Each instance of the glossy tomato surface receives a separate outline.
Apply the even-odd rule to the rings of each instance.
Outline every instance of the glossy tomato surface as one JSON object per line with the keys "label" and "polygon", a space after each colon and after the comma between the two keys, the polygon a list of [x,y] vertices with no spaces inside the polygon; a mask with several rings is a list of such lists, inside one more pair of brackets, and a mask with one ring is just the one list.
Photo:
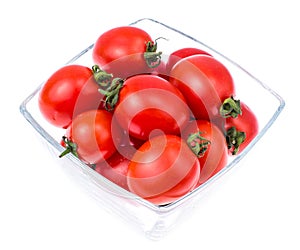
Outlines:
{"label": "glossy tomato surface", "polygon": [[83,161],[89,164],[95,164],[102,161],[106,160],[116,152],[116,145],[121,141],[122,137],[122,132],[119,127],[112,124],[112,114],[105,110],[91,110],[83,113],[74,118],[71,124],[66,131],[66,135],[69,140],[76,144],[78,157]]}
{"label": "glossy tomato surface", "polygon": [[150,41],[150,44],[154,44],[149,34],[145,31],[139,28],[130,26],[122,26],[107,31],[100,35],[95,43],[92,54],[94,62],[100,66],[104,70],[114,75],[114,77],[126,78],[134,75],[139,74],[145,73],[149,71],[149,67],[144,57],[146,51],[147,53],[147,45]]}
{"label": "glossy tomato surface", "polygon": [[225,66],[213,57],[206,55],[193,55],[180,60],[175,64],[170,73],[170,82],[182,92],[196,119],[203,119],[213,121],[221,118],[219,114],[219,109],[225,99],[235,95],[235,86],[231,75]]}
{"label": "glossy tomato surface", "polygon": [[183,96],[179,90],[167,81],[159,76],[149,75],[139,75],[127,79],[119,95],[119,100],[114,111],[114,117],[123,129],[130,135],[141,140],[148,140],[150,134],[155,135],[162,132],[166,134],[180,134],[182,130],[187,124],[190,118],[190,112]]}
{"label": "glossy tomato surface", "polygon": [[174,65],[181,59],[186,57],[199,54],[211,56],[209,53],[203,50],[197,48],[191,47],[186,47],[177,50],[173,52],[169,55],[168,60],[166,64],[166,72],[168,72],[169,73]]}
{"label": "glossy tomato surface", "polygon": [[200,174],[200,166],[197,158],[187,145],[180,137],[173,135],[160,135],[152,138],[141,146],[130,162],[128,170],[128,184],[130,191],[156,204],[166,204],[178,199],[192,190],[197,185]]}
{"label": "glossy tomato surface", "polygon": [[61,68],[51,75],[42,87],[39,96],[38,102],[40,110],[43,115],[48,122],[57,127],[66,128],[75,116],[85,111],[101,107],[101,100],[103,99],[103,95],[98,90],[98,86],[93,77],[93,74],[91,69],[87,67],[79,65],[69,65]]}

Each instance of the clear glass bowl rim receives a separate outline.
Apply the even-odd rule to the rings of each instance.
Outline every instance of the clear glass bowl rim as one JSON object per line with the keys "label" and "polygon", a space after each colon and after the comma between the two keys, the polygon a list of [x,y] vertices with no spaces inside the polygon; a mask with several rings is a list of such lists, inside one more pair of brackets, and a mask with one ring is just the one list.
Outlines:
{"label": "clear glass bowl rim", "polygon": [[[146,21],[155,23],[175,32],[192,40],[197,43],[202,45],[208,48],[215,53],[219,55],[239,69],[261,85],[265,89],[278,100],[278,106],[272,116],[262,128],[258,135],[254,139],[238,156],[223,169],[195,190],[172,203],[162,206],[156,205],[131,193],[124,190],[115,184],[108,181],[108,185],[111,185],[116,191],[124,194],[127,198],[136,200],[147,207],[156,212],[162,213],[171,211],[182,204],[188,199],[190,199],[199,193],[223,174],[228,171],[242,159],[261,138],[273,124],[281,113],[285,106],[285,100],[276,92],[247,71],[238,64],[219,52],[195,38],[188,35],[168,25],[151,18],[141,18],[129,24],[130,25],[134,25]],[[60,152],[62,150],[62,146],[40,125],[27,109],[27,105],[31,100],[40,90],[43,84],[43,81],[34,91],[23,100],[19,107],[20,112],[24,117],[41,136],[53,147]],[[74,62],[93,48],[94,44],[92,44],[65,63],[66,65]],[[95,175],[95,171],[88,167],[71,154],[66,156],[78,164],[79,164],[92,175]],[[100,178],[102,182],[107,180],[105,178],[96,173],[95,178]]]}

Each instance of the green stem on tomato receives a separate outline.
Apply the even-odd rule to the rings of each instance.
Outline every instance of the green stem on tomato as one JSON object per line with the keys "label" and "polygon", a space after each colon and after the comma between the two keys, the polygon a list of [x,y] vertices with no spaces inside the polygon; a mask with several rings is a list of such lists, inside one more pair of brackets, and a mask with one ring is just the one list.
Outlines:
{"label": "green stem on tomato", "polygon": [[59,159],[60,158],[68,154],[69,153],[71,153],[78,158],[77,147],[77,145],[65,136],[63,136],[62,139],[64,142],[66,146],[66,149],[59,155]]}
{"label": "green stem on tomato", "polygon": [[158,37],[154,42],[150,41],[149,40],[146,44],[146,50],[144,53],[144,58],[148,67],[151,68],[155,68],[160,65],[161,60],[161,56],[162,52],[157,52],[157,40],[162,38],[164,37]]}
{"label": "green stem on tomato", "polygon": [[199,131],[195,133],[188,136],[187,143],[189,147],[194,153],[198,158],[203,157],[205,153],[208,149],[209,145],[211,144],[210,140],[207,139],[201,136],[201,133],[203,133]]}
{"label": "green stem on tomato", "polygon": [[97,83],[100,87],[101,88],[107,88],[110,84],[113,77],[113,75],[111,74],[109,74],[103,70],[97,65],[93,65],[95,66],[92,66],[92,70],[94,78]]}
{"label": "green stem on tomato", "polygon": [[232,97],[228,97],[230,98],[225,99],[219,110],[220,114],[223,118],[230,118],[228,117],[236,118],[237,116],[242,114],[242,111],[240,105],[240,100],[236,100]]}
{"label": "green stem on tomato", "polygon": [[240,145],[245,141],[246,137],[246,133],[241,131],[239,131],[234,127],[232,127],[228,129],[225,136],[226,136],[226,140],[228,148],[229,149],[233,149],[232,154],[232,155],[236,155],[238,153]]}
{"label": "green stem on tomato", "polygon": [[161,61],[161,56],[162,52],[145,52],[144,54],[144,58],[148,67],[150,68],[154,68],[158,67]]}
{"label": "green stem on tomato", "polygon": [[103,94],[105,97],[105,101],[104,99],[105,104],[104,106],[107,111],[112,111],[115,107],[118,101],[119,97],[119,93],[123,86],[124,82],[124,80],[120,78],[114,78],[111,83],[111,84],[106,90],[100,89],[99,88],[99,92]]}

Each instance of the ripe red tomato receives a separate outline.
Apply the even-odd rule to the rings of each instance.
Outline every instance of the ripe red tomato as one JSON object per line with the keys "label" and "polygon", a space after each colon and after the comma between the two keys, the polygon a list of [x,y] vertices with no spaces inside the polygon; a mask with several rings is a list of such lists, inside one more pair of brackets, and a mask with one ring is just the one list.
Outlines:
{"label": "ripe red tomato", "polygon": [[114,77],[119,77],[124,79],[131,76],[138,74],[149,72],[149,69],[159,65],[160,61],[160,53],[156,53],[156,42],[153,41],[149,34],[140,28],[129,26],[122,26],[107,31],[100,35],[94,46],[92,54],[94,62],[100,66],[104,70],[109,73],[112,73]]}
{"label": "ripe red tomato", "polygon": [[180,90],[184,95],[189,106],[194,114],[195,118],[209,120],[213,121],[217,119],[220,120],[219,109],[225,99],[235,95],[235,86],[231,75],[224,65],[214,58],[206,55],[194,55],[182,59],[175,64],[170,73],[170,82]]}
{"label": "ripe red tomato", "polygon": [[186,125],[190,118],[190,112],[183,96],[177,88],[164,79],[160,77],[152,75],[137,75],[126,80],[120,92],[118,101],[114,111],[114,117],[123,129],[128,132],[131,136],[135,137],[141,140],[148,140],[150,135],[157,135],[159,130],[166,134],[179,134]]}
{"label": "ripe red tomato", "polygon": [[259,130],[259,126],[258,121],[254,113],[244,102],[240,102],[241,114],[235,117],[230,117],[226,118],[225,126],[227,145],[228,143],[229,152],[234,155],[241,153],[245,148],[254,138],[258,134]]}
{"label": "ripe red tomato", "polygon": [[200,163],[200,177],[197,186],[202,184],[226,166],[228,159],[227,146],[224,134],[222,132],[216,125],[208,121],[204,120],[198,120],[192,121],[190,123],[183,132],[182,138],[186,140],[188,145],[195,154],[198,155],[198,159]]}
{"label": "ripe red tomato", "polygon": [[166,204],[178,199],[192,190],[198,182],[200,173],[200,167],[197,158],[187,145],[180,137],[173,135],[160,135],[152,138],[141,146],[132,159],[128,168],[128,186],[130,191],[152,202],[152,203],[161,205]]}
{"label": "ripe red tomato", "polygon": [[175,51],[171,53],[166,64],[166,72],[168,72],[169,73],[174,65],[181,59],[190,56],[200,54],[211,56],[209,53],[203,50],[197,48],[189,47],[185,47],[187,48],[182,48]]}
{"label": "ripe red tomato", "polygon": [[105,161],[103,161],[99,163],[97,163],[94,169],[99,173],[114,183],[127,190],[129,190],[127,183],[127,175],[129,162],[130,162],[128,158],[125,157],[118,152],[115,152],[114,154]]}
{"label": "ripe red tomato", "polygon": [[67,129],[66,134],[67,139],[66,144],[71,147],[75,148],[78,158],[88,164],[95,164],[102,161],[107,159],[111,156],[116,152],[116,145],[118,145],[122,138],[122,132],[119,127],[112,123],[112,114],[105,110],[91,110],[80,114],[74,118],[71,124]]}
{"label": "ripe red tomato", "polygon": [[72,121],[73,117],[87,110],[96,109],[102,105],[101,102],[103,95],[98,90],[99,86],[95,81],[93,77],[93,73],[91,69],[87,67],[79,65],[69,65],[61,68],[51,75],[42,87],[39,96],[38,103],[41,112],[47,121],[56,126],[62,128],[66,128]]}

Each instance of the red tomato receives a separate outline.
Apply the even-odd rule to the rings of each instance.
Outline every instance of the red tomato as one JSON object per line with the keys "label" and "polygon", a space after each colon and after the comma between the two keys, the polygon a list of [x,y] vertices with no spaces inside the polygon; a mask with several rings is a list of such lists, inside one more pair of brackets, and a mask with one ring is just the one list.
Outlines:
{"label": "red tomato", "polygon": [[186,100],[194,115],[198,119],[212,120],[220,119],[219,109],[225,99],[235,95],[235,88],[232,77],[226,67],[214,58],[206,55],[194,55],[182,59],[175,64],[170,73],[170,82],[182,92],[186,99]]}
{"label": "red tomato", "polygon": [[77,153],[78,158],[88,164],[95,164],[102,161],[107,159],[111,156],[116,152],[116,145],[121,141],[122,135],[121,129],[112,124],[112,114],[105,110],[91,110],[80,114],[76,117],[75,117],[70,125],[67,129],[66,134],[67,140],[66,144],[76,149],[75,156]]}
{"label": "red tomato", "polygon": [[228,159],[227,146],[224,134],[221,131],[216,125],[208,121],[204,120],[199,120],[195,121],[191,121],[190,123],[183,132],[182,138],[186,140],[188,145],[197,156],[200,163],[201,173],[199,181],[197,186],[202,184],[226,166]]}
{"label": "red tomato", "polygon": [[96,164],[95,168],[95,172],[96,171],[111,181],[123,188],[127,190],[129,190],[127,183],[127,174],[129,162],[130,162],[128,158],[125,157],[117,152],[110,157],[105,161]]}
{"label": "red tomato", "polygon": [[180,137],[173,135],[160,135],[152,138],[141,146],[131,161],[128,168],[128,185],[130,191],[158,205],[166,204],[178,199],[192,190],[198,182],[200,173],[200,167],[197,158],[187,145]]}
{"label": "red tomato", "polygon": [[200,54],[211,56],[209,53],[203,50],[197,48],[189,47],[185,47],[187,48],[182,48],[177,50],[170,54],[166,66],[166,72],[168,72],[169,73],[174,65],[181,59],[190,56]]}
{"label": "red tomato", "polygon": [[149,34],[140,28],[129,26],[124,26],[120,27],[114,28],[100,35],[94,46],[92,55],[94,62],[100,66],[104,70],[109,73],[112,73],[114,77],[126,78],[134,75],[148,72],[150,68],[157,66],[160,62],[160,53],[156,53],[156,42],[153,41]]}
{"label": "red tomato", "polygon": [[240,102],[241,113],[235,118],[232,117],[226,118],[225,126],[227,143],[231,154],[235,155],[243,151],[248,144],[252,141],[259,131],[259,126],[258,121],[255,115],[251,109],[244,103]]}
{"label": "red tomato", "polygon": [[180,91],[167,81],[160,77],[152,75],[137,75],[126,80],[119,94],[119,98],[114,111],[114,117],[124,130],[128,132],[128,134],[141,140],[148,140],[150,135],[157,135],[159,130],[166,134],[180,134],[182,129],[186,126],[190,116],[189,109]]}
{"label": "red tomato", "polygon": [[103,99],[103,95],[98,90],[99,87],[94,79],[92,70],[87,67],[78,65],[69,65],[61,68],[54,73],[45,83],[40,91],[38,103],[41,112],[48,122],[60,128],[66,128],[72,121],[73,117],[85,111],[98,108],[101,104],[101,100]]}

